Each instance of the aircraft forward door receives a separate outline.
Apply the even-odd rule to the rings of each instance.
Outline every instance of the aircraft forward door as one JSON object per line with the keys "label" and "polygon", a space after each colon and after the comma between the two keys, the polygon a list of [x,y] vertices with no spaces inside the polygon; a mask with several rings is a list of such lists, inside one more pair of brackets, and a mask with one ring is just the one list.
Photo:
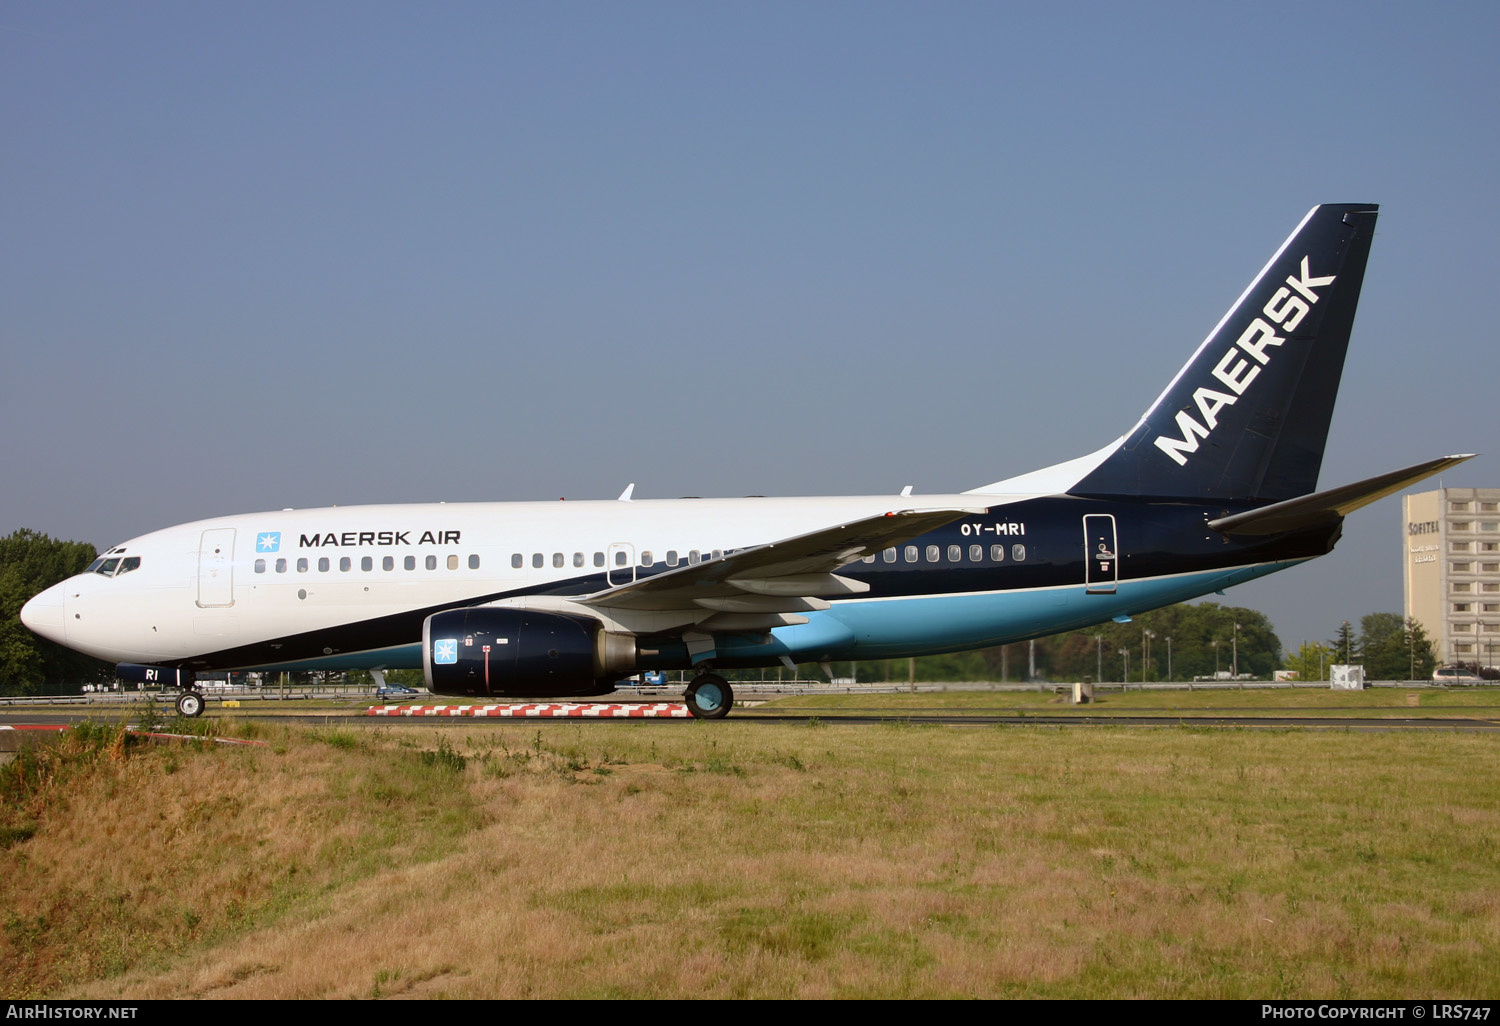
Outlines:
{"label": "aircraft forward door", "polygon": [[201,608],[220,608],[233,606],[233,556],[235,529],[209,529],[202,533],[200,544],[197,605]]}
{"label": "aircraft forward door", "polygon": [[1086,593],[1112,594],[1116,592],[1118,579],[1118,551],[1115,516],[1106,514],[1090,514],[1083,517],[1085,549]]}

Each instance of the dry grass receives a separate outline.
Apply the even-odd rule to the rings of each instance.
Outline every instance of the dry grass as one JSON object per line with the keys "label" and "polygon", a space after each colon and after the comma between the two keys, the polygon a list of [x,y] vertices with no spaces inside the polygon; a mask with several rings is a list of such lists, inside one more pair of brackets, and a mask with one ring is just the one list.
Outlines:
{"label": "dry grass", "polygon": [[1367,735],[1245,731],[794,726],[729,723],[405,726],[318,733],[279,732],[260,750],[135,749],[97,759],[28,810],[14,800],[5,814],[33,831],[1,852],[0,994],[8,997],[1023,996],[1362,997],[1482,996],[1493,992],[1500,937],[1500,802],[1492,739],[1471,735]]}
{"label": "dry grass", "polygon": [[1463,717],[1493,721],[1500,715],[1500,688],[1483,687],[1458,689],[1371,689],[1360,691],[1333,691],[1328,688],[1100,691],[1094,703],[1078,706],[1069,705],[1066,695],[1047,690],[922,692],[915,694],[810,694],[780,698],[736,715],[800,711],[836,715],[839,711],[899,714],[905,710],[940,709],[946,713],[1002,713],[1035,712],[1046,716],[1169,713],[1187,718],[1197,715],[1213,716],[1312,715],[1400,718]]}

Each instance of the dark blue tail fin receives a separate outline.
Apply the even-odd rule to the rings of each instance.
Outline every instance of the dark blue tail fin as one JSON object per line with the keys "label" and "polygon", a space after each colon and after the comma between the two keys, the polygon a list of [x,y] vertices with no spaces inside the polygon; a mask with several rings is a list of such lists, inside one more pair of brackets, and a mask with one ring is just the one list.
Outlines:
{"label": "dark blue tail fin", "polygon": [[1377,213],[1375,204],[1329,204],[1313,208],[1121,444],[1067,491],[1084,496],[1133,496],[1263,502],[1291,499],[1315,490]]}

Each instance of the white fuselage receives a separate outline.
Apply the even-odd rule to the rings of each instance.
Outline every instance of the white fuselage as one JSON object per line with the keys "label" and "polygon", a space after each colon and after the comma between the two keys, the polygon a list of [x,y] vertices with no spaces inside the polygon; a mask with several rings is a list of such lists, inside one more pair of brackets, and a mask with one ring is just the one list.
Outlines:
{"label": "white fuselage", "polygon": [[[772,542],[838,523],[909,507],[913,500],[894,496],[387,505],[275,511],[201,521],[152,532],[108,550],[121,558],[139,558],[139,567],[112,577],[81,573],[39,595],[27,607],[27,624],[71,648],[114,662],[180,663],[192,657],[413,610],[466,604],[602,573],[609,584],[629,583],[642,563],[685,565],[724,551]],[[923,505],[973,503],[973,496],[922,496]]]}

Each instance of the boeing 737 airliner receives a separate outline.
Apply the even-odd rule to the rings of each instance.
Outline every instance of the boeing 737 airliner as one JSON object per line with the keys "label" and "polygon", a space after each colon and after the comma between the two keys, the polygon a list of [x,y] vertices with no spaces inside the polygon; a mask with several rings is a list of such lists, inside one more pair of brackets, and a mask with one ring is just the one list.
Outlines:
{"label": "boeing 737 airliner", "polygon": [[193,681],[206,671],[422,668],[434,694],[477,697],[599,695],[624,676],[646,669],[694,669],[685,700],[697,717],[725,716],[733,702],[731,687],[715,670],[796,662],[904,657],[1002,644],[1085,627],[1228,588],[1332,551],[1349,512],[1469,457],[1449,456],[1325,492],[1315,489],[1377,213],[1374,204],[1319,205],[1310,211],[1132,429],[1104,449],[1063,464],[954,495],[651,500],[538,503],[399,505],[280,511],[208,520],[150,533],[110,549],[85,571],[35,596],[20,614],[33,632],[118,665],[122,679],[180,686],[179,711],[196,716],[204,703]]}

